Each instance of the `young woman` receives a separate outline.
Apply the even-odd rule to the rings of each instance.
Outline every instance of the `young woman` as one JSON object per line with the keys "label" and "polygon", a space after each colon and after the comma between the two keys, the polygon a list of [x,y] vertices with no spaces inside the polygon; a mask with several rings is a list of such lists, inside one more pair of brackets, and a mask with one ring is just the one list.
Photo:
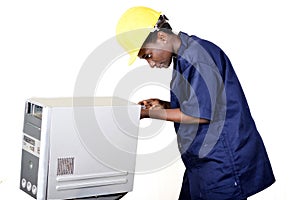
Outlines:
{"label": "young woman", "polygon": [[[120,19],[117,28],[119,42],[131,55],[130,64],[138,57],[147,61],[151,67],[166,68],[173,64],[173,76],[170,84],[171,92],[170,103],[156,98],[144,100],[139,103],[145,107],[141,111],[141,118],[151,118],[170,121],[174,122],[175,129],[178,139],[178,146],[186,169],[179,198],[181,200],[241,200],[265,189],[275,182],[271,166],[264,144],[253,119],[240,83],[228,57],[219,47],[212,43],[196,36],[191,36],[183,32],[173,33],[167,17],[156,11],[145,7],[135,7],[126,11]],[[137,30],[152,28],[149,32],[139,34]],[[126,37],[121,36],[126,32]],[[133,37],[128,37],[131,32]]]}

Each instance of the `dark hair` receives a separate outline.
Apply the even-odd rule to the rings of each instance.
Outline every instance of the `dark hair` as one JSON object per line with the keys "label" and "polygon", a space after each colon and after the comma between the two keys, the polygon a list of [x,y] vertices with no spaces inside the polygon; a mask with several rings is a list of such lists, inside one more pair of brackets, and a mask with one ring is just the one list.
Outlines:
{"label": "dark hair", "polygon": [[169,23],[168,22],[168,18],[164,15],[160,15],[160,16],[155,26],[155,28],[159,29],[163,29],[168,32],[171,33],[172,33],[172,29]]}
{"label": "dark hair", "polygon": [[173,34],[172,28],[168,22],[167,23],[168,18],[164,15],[160,15],[160,16],[154,28],[159,29],[152,32],[150,32],[148,36],[144,42],[142,46],[146,45],[144,44],[155,42],[157,39],[157,32],[160,31],[170,34]]}

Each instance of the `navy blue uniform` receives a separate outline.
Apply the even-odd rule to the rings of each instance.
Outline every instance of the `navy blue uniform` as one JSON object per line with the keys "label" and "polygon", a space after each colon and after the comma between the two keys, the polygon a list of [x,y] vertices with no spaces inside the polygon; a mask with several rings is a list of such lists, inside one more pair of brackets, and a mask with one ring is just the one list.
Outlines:
{"label": "navy blue uniform", "polygon": [[177,57],[174,58],[174,64],[173,75],[170,87],[171,89],[171,108],[180,108],[182,112],[187,115],[210,120],[210,124],[174,124],[178,140],[178,145],[186,168],[179,200],[239,200],[244,199],[270,186],[275,180],[267,153],[262,140],[252,117],[240,83],[228,58],[222,50],[211,42],[180,32],[181,45],[179,49]]}

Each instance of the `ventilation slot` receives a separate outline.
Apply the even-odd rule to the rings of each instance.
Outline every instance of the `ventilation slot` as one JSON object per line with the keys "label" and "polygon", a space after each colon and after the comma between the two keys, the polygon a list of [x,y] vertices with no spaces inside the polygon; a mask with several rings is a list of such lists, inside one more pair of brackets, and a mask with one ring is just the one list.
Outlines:
{"label": "ventilation slot", "polygon": [[64,175],[72,175],[74,172],[74,157],[70,158],[58,158],[57,175],[57,176]]}

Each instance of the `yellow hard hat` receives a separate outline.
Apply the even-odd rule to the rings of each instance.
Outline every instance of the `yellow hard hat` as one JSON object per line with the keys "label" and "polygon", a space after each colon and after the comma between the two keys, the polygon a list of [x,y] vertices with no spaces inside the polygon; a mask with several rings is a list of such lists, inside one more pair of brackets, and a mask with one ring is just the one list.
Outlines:
{"label": "yellow hard hat", "polygon": [[146,7],[138,6],[140,7],[133,7],[127,10],[120,18],[117,25],[116,30],[116,36],[118,41],[130,56],[128,65],[131,65],[136,59],[140,49],[142,46],[145,40],[149,34],[154,28],[159,18],[161,13],[154,10],[150,8]]}

